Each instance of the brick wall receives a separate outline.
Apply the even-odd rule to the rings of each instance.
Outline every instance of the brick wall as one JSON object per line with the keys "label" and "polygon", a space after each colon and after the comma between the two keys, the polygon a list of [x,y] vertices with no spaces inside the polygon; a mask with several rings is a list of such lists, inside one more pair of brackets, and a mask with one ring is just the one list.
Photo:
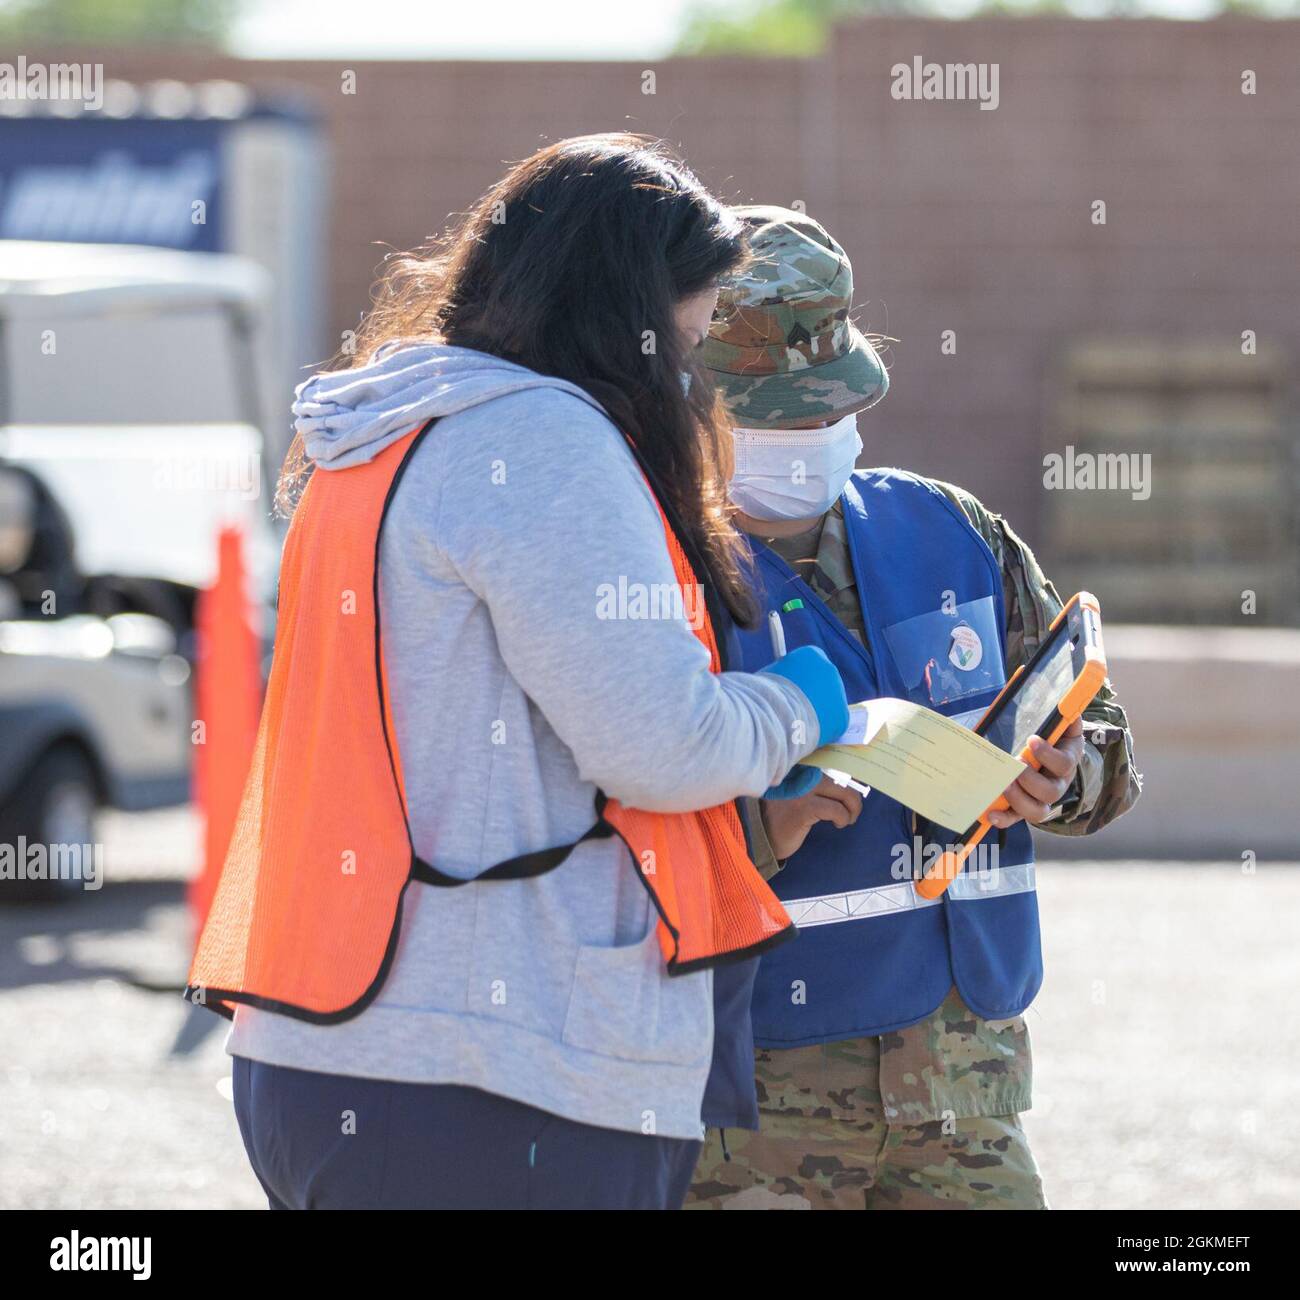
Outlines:
{"label": "brick wall", "polygon": [[[1247,327],[1294,355],[1300,345],[1297,285],[1300,112],[1300,24],[1229,20],[1212,23],[869,19],[841,28],[823,60],[669,60],[617,63],[243,62],[197,54],[134,51],[107,56],[106,75],[131,79],[228,77],[271,89],[292,86],[311,94],[326,115],[334,151],[329,273],[332,326],[343,330],[363,309],[381,243],[410,246],[474,200],[508,161],[567,133],[626,128],[660,134],[679,144],[704,179],[727,200],[802,201],[835,232],[855,260],[863,326],[894,335],[892,395],[863,425],[873,457],[964,482],[1033,536],[1041,521],[1041,428],[1051,367],[1068,337],[1090,333],[1223,338],[1230,347]],[[890,96],[890,67],[918,55],[928,61],[999,64],[1000,107],[991,113],[970,102],[899,102]],[[1259,75],[1258,95],[1242,96],[1240,77],[1247,67]],[[357,72],[357,94],[339,93],[343,67]],[[1104,228],[1089,220],[1095,198],[1109,206]],[[943,330],[957,331],[956,355],[939,352]],[[642,94],[642,70],[656,72],[656,94]]]}

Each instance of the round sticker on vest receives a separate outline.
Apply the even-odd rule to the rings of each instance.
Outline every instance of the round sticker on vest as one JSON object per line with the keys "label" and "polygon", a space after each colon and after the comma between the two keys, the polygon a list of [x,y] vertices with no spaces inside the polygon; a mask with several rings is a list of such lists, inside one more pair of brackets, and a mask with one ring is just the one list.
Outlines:
{"label": "round sticker on vest", "polygon": [[978,667],[982,660],[983,652],[982,642],[977,632],[968,625],[959,625],[952,630],[952,641],[948,656],[951,663],[961,671],[971,671]]}

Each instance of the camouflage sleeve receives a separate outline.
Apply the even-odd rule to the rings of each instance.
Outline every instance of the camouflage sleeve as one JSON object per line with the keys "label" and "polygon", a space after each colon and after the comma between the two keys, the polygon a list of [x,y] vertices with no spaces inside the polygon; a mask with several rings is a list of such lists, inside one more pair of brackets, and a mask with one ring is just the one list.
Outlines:
{"label": "camouflage sleeve", "polygon": [[[1082,835],[1096,832],[1132,807],[1141,792],[1141,777],[1134,765],[1132,738],[1126,715],[1108,679],[1083,715],[1084,749],[1078,770],[1056,816],[1039,826],[1041,830],[1064,835]],[[994,514],[968,493],[947,483],[934,484],[958,506],[991,548],[1002,574],[1006,620],[1006,675],[1032,658],[1064,604],[1053,585],[1046,577],[1028,545],[1023,542],[1001,516]]]}
{"label": "camouflage sleeve", "polygon": [[762,814],[762,800],[745,797],[739,801],[748,835],[751,859],[765,880],[769,880],[783,869],[784,863],[777,858],[770,842]]}

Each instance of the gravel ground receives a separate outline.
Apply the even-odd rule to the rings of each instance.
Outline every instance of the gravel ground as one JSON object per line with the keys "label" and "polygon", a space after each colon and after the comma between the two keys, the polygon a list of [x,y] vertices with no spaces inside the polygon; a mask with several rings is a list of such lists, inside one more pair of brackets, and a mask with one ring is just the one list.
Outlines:
{"label": "gravel ground", "polygon": [[[1293,1208],[1300,1205],[1300,1133],[1295,1124],[1300,1025],[1292,1000],[1299,981],[1300,864],[1262,864],[1250,875],[1234,864],[1045,863],[1040,872],[1048,976],[1029,1017],[1037,1057],[1036,1105],[1026,1120],[1053,1204],[1059,1208]],[[228,1064],[217,1019],[179,1000],[189,940],[183,881],[197,842],[194,820],[184,811],[105,818],[108,885],[60,907],[11,907],[0,911],[0,1208],[246,1208],[264,1204],[246,1165],[231,1108]],[[196,1045],[184,1041],[210,1020],[214,1027]]]}

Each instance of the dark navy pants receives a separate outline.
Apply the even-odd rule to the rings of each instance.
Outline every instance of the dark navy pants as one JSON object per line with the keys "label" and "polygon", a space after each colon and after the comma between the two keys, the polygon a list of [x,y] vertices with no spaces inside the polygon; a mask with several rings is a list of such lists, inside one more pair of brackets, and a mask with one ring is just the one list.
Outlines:
{"label": "dark navy pants", "polygon": [[296,1070],[236,1057],[233,1074],[235,1111],[248,1155],[272,1209],[677,1209],[683,1204],[702,1144],[697,1141],[649,1136],[583,1125],[471,1087],[390,1082]]}

